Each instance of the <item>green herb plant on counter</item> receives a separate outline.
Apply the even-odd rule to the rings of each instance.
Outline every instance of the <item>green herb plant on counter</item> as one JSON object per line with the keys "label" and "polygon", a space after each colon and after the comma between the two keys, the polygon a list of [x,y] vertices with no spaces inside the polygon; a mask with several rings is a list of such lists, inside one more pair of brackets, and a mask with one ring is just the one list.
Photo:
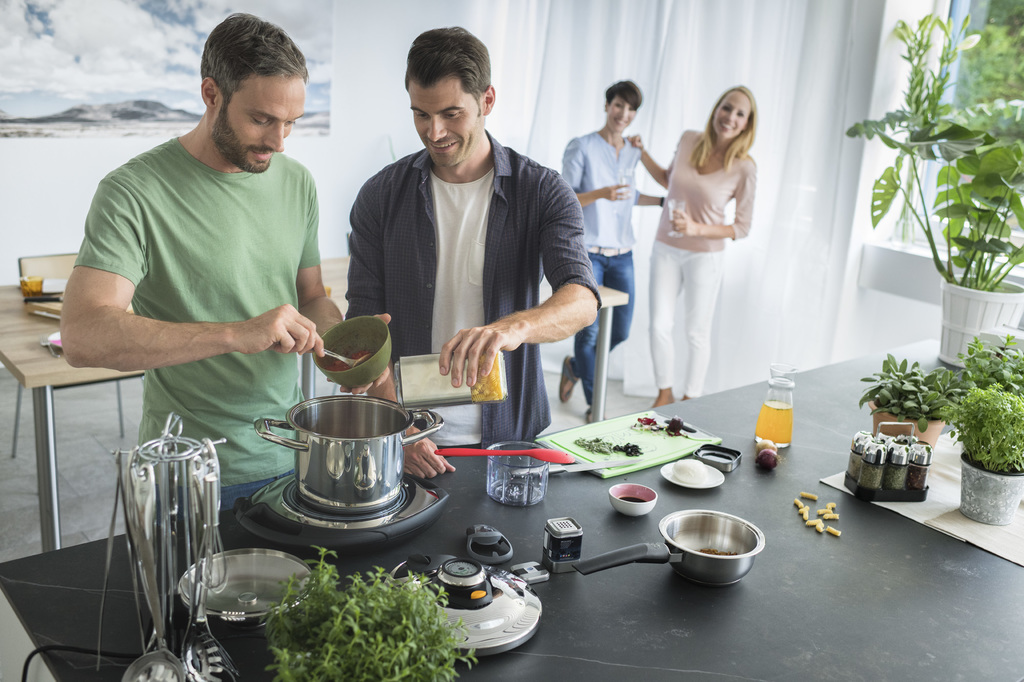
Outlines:
{"label": "green herb plant on counter", "polygon": [[337,556],[335,552],[320,548],[319,562],[311,562],[312,570],[303,588],[292,577],[282,602],[271,610],[266,624],[266,636],[275,660],[267,669],[276,673],[275,680],[287,682],[385,682],[389,681],[428,682],[453,680],[457,675],[454,665],[459,661],[470,664],[476,661],[472,653],[464,654],[457,648],[461,640],[449,624],[443,607],[447,602],[447,594],[424,581],[394,582],[380,566],[368,573],[350,576],[345,589],[339,589],[339,575],[336,567],[326,561],[327,556]]}
{"label": "green herb plant on counter", "polygon": [[947,410],[962,396],[964,391],[958,377],[948,369],[940,367],[925,374],[917,361],[909,366],[906,359],[899,362],[889,353],[882,365],[881,371],[860,381],[873,383],[860,398],[859,407],[874,401],[871,414],[882,412],[890,413],[900,420],[916,422],[919,431],[924,432],[928,427],[928,420],[946,421]]}
{"label": "green herb plant on counter", "polygon": [[1024,398],[994,386],[986,389],[972,388],[950,411],[949,422],[952,427],[951,435],[963,445],[964,457],[978,467],[994,473],[1024,473]]}
{"label": "green herb plant on counter", "polygon": [[1004,390],[1018,394],[1024,392],[1024,354],[1012,336],[1008,336],[998,341],[987,338],[976,337],[968,346],[967,353],[958,356],[964,367],[960,374],[964,388],[987,388],[993,386],[1001,386]]}

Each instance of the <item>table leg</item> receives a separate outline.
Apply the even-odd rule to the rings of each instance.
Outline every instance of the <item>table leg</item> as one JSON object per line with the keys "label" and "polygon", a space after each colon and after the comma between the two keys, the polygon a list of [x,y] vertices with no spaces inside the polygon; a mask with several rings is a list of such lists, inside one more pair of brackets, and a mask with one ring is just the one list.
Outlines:
{"label": "table leg", "polygon": [[61,548],[61,541],[54,420],[53,386],[33,387],[33,399],[37,468],[37,479],[40,513],[42,550],[45,552]]}
{"label": "table leg", "polygon": [[605,414],[607,371],[611,332],[611,327],[613,307],[602,307],[599,312],[598,327],[593,384],[591,412],[594,421],[604,420]]}
{"label": "table leg", "polygon": [[300,370],[301,380],[301,388],[306,400],[314,398],[316,391],[315,385],[316,377],[316,369],[313,360],[313,353],[307,353],[301,356]]}

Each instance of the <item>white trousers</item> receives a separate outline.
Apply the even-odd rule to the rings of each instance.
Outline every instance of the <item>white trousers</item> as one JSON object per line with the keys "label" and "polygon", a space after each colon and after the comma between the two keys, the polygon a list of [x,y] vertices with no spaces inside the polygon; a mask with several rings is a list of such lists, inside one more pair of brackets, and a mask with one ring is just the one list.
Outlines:
{"label": "white trousers", "polygon": [[724,271],[724,251],[708,252],[695,252],[671,247],[656,241],[652,250],[650,285],[650,339],[655,378],[659,390],[673,387],[675,372],[675,351],[674,336],[676,301],[681,290],[684,297],[686,338],[689,352],[686,378],[682,394],[692,398],[702,395],[711,355],[710,339],[713,319]]}

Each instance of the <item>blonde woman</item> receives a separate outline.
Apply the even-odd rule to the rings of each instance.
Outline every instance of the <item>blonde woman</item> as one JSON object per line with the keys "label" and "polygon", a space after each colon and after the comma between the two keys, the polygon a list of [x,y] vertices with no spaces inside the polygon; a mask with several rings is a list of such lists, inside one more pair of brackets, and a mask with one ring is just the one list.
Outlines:
{"label": "blonde woman", "polygon": [[[644,149],[640,159],[652,177],[668,190],[667,199],[676,201],[676,210],[670,210],[670,201],[666,201],[652,253],[650,288],[651,348],[658,391],[654,407],[674,403],[673,380],[675,373],[674,332],[675,302],[681,291],[684,297],[686,335],[689,351],[688,365],[681,400],[702,395],[711,355],[710,337],[713,318],[723,274],[725,240],[743,238],[749,233],[756,189],[756,164],[748,155],[756,134],[757,110],[755,98],[748,88],[738,85],[723,93],[713,108],[703,132],[688,130],[683,133],[671,164],[666,168],[659,166]],[[734,199],[736,203],[734,221],[726,223],[725,208]],[[643,149],[641,140],[635,136],[630,142]]]}

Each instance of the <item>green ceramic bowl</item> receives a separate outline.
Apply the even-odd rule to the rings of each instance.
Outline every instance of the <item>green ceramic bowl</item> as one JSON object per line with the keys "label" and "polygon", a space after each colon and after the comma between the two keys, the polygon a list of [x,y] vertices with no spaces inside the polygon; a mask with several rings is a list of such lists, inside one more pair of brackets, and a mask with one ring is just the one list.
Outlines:
{"label": "green ceramic bowl", "polygon": [[360,316],[343,321],[328,329],[322,336],[325,348],[349,357],[360,351],[373,351],[373,356],[347,371],[329,371],[323,367],[332,359],[314,355],[314,361],[320,371],[335,383],[345,387],[356,387],[370,384],[384,372],[390,360],[392,345],[388,325],[376,316]]}

